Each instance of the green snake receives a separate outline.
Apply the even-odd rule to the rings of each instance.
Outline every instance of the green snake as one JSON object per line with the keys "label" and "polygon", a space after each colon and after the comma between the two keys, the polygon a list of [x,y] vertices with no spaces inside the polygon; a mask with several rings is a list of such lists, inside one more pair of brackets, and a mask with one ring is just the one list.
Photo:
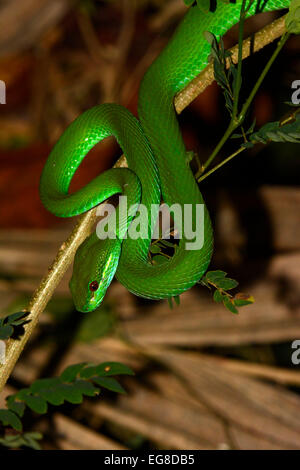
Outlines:
{"label": "green snake", "polygon": [[[143,204],[147,208],[160,205],[161,197],[168,206],[179,204],[182,209],[186,203],[192,205],[192,217],[196,216],[196,205],[205,203],[187,161],[187,154],[178,123],[174,106],[174,96],[189,84],[207,65],[211,47],[202,35],[204,31],[211,31],[218,39],[239,21],[242,0],[237,0],[228,4],[218,1],[215,12],[205,13],[195,5],[189,8],[170,42],[146,72],[140,87],[137,119],[124,107],[114,104],[102,104],[89,109],[81,115],[68,127],[54,147],[43,169],[40,184],[41,201],[49,211],[60,217],[71,217],[89,210],[115,194],[127,195],[129,205]],[[77,250],[70,287],[76,308],[82,312],[92,311],[100,305],[114,276],[130,291],[138,296],[150,299],[161,299],[179,295],[197,283],[208,269],[213,249],[213,233],[208,210],[204,204],[204,243],[198,250],[186,250],[186,240],[184,233],[173,256],[161,264],[153,264],[149,258],[149,248],[155,220],[155,213],[148,211],[147,237],[138,239],[124,238],[136,215],[130,214],[124,223],[117,227],[115,237],[99,241],[96,232],[89,236]],[[128,168],[113,168],[98,176],[83,188],[74,193],[69,194],[69,186],[76,170],[89,151],[100,141],[109,136],[114,136],[126,156]],[[267,11],[289,7],[290,0],[255,0],[248,13],[248,17],[260,11]]]}

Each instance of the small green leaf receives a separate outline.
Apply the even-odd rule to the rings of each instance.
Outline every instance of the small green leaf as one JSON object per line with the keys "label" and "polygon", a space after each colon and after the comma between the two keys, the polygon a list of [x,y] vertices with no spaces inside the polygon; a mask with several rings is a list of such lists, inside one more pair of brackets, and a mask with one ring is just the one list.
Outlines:
{"label": "small green leaf", "polygon": [[7,396],[7,406],[9,409],[10,410],[17,414],[20,418],[21,417],[24,415],[25,408],[25,404],[22,402],[18,401],[17,402],[13,396],[9,396],[8,398]]}
{"label": "small green leaf", "polygon": [[22,401],[24,400],[26,396],[30,395],[30,391],[29,388],[23,388],[25,389],[21,389],[14,395],[13,396],[17,399],[18,399]]}
{"label": "small green leaf", "polygon": [[80,373],[80,377],[83,378],[88,379],[96,375],[97,375],[97,366],[93,365],[92,365],[85,367]]}
{"label": "small green leaf", "polygon": [[218,303],[224,302],[223,301],[223,297],[224,297],[222,293],[218,290],[215,290],[213,297],[214,301]]}
{"label": "small green leaf", "polygon": [[131,368],[123,364],[116,362],[107,362],[102,364],[101,364],[96,367],[96,371],[97,375],[102,376],[123,375],[135,375]]}
{"label": "small green leaf", "polygon": [[31,313],[27,311],[26,312],[22,311],[21,311],[10,315],[9,316],[5,318],[5,321],[10,324],[17,326],[24,323],[25,318]]}
{"label": "small green leaf", "polygon": [[59,377],[54,377],[52,378],[45,378],[36,380],[30,387],[29,389],[31,393],[38,393],[43,390],[46,389],[55,387],[61,383],[61,381]]}
{"label": "small green leaf", "polygon": [[0,444],[8,448],[15,449],[21,448],[21,447],[25,446],[31,448],[35,450],[41,450],[40,445],[35,441],[42,439],[42,434],[34,432],[30,433],[26,433],[14,435],[8,435],[3,438],[0,439]]}
{"label": "small green leaf", "polygon": [[195,4],[195,0],[183,0],[183,2],[184,2],[186,6],[191,6],[194,2]]}
{"label": "small green leaf", "polygon": [[11,449],[16,449],[20,448],[23,444],[23,440],[21,436],[19,435],[15,435],[17,436],[5,436],[4,438],[0,438],[0,443],[1,445]]}
{"label": "small green leaf", "polygon": [[163,245],[169,248],[173,248],[173,249],[175,248],[175,244],[168,241],[168,240],[163,239],[159,242]]}
{"label": "small green leaf", "polygon": [[174,296],[173,298],[177,306],[181,305],[180,304],[180,296],[178,295],[179,296]]}
{"label": "small green leaf", "polygon": [[64,392],[61,388],[61,384],[55,387],[51,389],[52,388],[41,390],[39,393],[39,395],[50,404],[55,406],[59,406],[63,404],[65,400],[65,397]]}
{"label": "small green leaf", "polygon": [[27,323],[26,317],[30,314],[30,312],[26,312],[22,311],[23,312],[17,312],[13,314],[7,316],[1,319],[0,324],[0,340],[5,340],[13,336],[14,332],[14,328]]}
{"label": "small green leaf", "polygon": [[298,34],[300,33],[300,0],[291,0],[291,1],[288,14],[285,21],[287,30],[289,33]]}
{"label": "small green leaf", "polygon": [[153,261],[154,263],[159,265],[162,264],[166,263],[166,257],[162,255],[157,255],[153,257]]}
{"label": "small green leaf", "polygon": [[22,436],[23,438],[23,445],[32,449],[37,450],[41,450],[41,447],[37,441],[38,440],[42,439],[43,436],[41,434],[37,433],[26,433]]}
{"label": "small green leaf", "polygon": [[238,314],[238,311],[234,304],[234,303],[229,296],[224,296],[223,301],[224,306],[231,312],[235,314]]}
{"label": "small green leaf", "polygon": [[1,409],[0,410],[0,420],[3,424],[5,426],[10,426],[16,430],[19,431],[23,430],[22,429],[22,424],[18,416],[13,412],[9,410]]}
{"label": "small green leaf", "polygon": [[215,281],[215,285],[219,288],[225,290],[225,291],[230,290],[238,286],[238,282],[236,280],[229,278],[226,278],[222,279],[216,279]]}
{"label": "small green leaf", "polygon": [[6,340],[12,336],[14,331],[12,326],[10,325],[5,325],[0,327],[0,340]]}
{"label": "small green leaf", "polygon": [[252,304],[255,300],[253,296],[250,296],[245,294],[239,293],[234,298],[234,302],[235,306],[240,307]]}
{"label": "small green leaf", "polygon": [[67,384],[61,384],[60,389],[61,391],[64,395],[64,399],[69,402],[73,404],[78,404],[82,403],[83,399],[81,390],[76,388],[73,384],[69,384],[65,383]]}
{"label": "small green leaf", "polygon": [[226,277],[227,273],[220,270],[215,270],[217,271],[211,271],[207,272],[205,277],[207,281],[211,282],[212,283],[216,283],[214,282],[221,280],[219,279],[223,279]]}
{"label": "small green leaf", "polygon": [[239,133],[235,133],[233,134],[232,134],[230,138],[233,139],[243,138],[243,135]]}
{"label": "small green leaf", "polygon": [[24,433],[23,437],[24,436],[29,437],[36,440],[40,440],[44,437],[43,436],[41,433],[37,432],[27,432],[29,433]]}
{"label": "small green leaf", "polygon": [[160,247],[156,244],[150,246],[150,251],[152,254],[156,254],[161,252],[161,251]]}
{"label": "small green leaf", "polygon": [[39,396],[27,395],[23,398],[27,406],[33,411],[37,413],[42,414],[46,413],[48,408],[47,403],[44,399]]}
{"label": "small green leaf", "polygon": [[35,381],[30,388],[30,392],[38,394],[42,398],[51,404],[56,406],[60,405],[64,403],[64,395],[59,386],[62,384],[60,377],[53,377],[55,378],[44,379],[40,379]]}
{"label": "small green leaf", "polygon": [[92,397],[98,394],[99,394],[99,389],[92,384],[92,383],[82,380],[76,380],[75,385],[78,390],[84,395]]}
{"label": "small green leaf", "polygon": [[254,144],[251,142],[245,142],[240,146],[248,149],[253,148]]}
{"label": "small green leaf", "polygon": [[64,370],[60,376],[61,380],[62,380],[65,382],[72,382],[77,376],[80,372],[86,365],[86,363],[78,363],[80,364],[75,364],[68,367]]}
{"label": "small green leaf", "polygon": [[108,377],[94,377],[93,380],[96,384],[100,386],[109,390],[117,393],[126,394],[126,392],[116,379]]}

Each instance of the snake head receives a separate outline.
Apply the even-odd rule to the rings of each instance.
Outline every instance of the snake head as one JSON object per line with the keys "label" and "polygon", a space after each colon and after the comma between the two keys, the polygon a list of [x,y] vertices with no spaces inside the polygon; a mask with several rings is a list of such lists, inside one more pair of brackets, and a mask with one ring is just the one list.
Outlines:
{"label": "snake head", "polygon": [[92,234],[78,249],[75,256],[74,263],[73,274],[70,283],[70,288],[76,309],[81,312],[87,312],[95,310],[102,302],[106,292],[115,274],[118,264],[121,251],[121,243],[119,239],[112,239],[108,238],[104,240],[99,240],[95,234]]}

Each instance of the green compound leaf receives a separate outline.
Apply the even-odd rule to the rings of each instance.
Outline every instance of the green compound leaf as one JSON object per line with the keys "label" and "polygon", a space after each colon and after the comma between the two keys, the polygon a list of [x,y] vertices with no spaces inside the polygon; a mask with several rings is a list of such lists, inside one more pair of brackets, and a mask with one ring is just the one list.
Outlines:
{"label": "green compound leaf", "polygon": [[4,426],[9,426],[18,431],[22,431],[22,425],[21,421],[17,415],[13,412],[9,410],[1,409],[0,410],[0,423],[1,421]]}
{"label": "green compound leaf", "polygon": [[24,447],[28,447],[35,450],[41,450],[41,448],[38,442],[37,441],[42,439],[42,434],[35,432],[31,432],[27,433],[19,434],[15,435],[11,435],[5,436],[6,437],[0,439],[0,444],[5,447],[13,449],[17,449],[24,446]]}
{"label": "green compound leaf", "polygon": [[[0,410],[0,422],[5,426],[9,426],[20,432],[22,431],[22,424],[20,419],[23,415],[26,406],[36,413],[43,414],[47,412],[49,404],[56,406],[62,405],[65,401],[74,404],[78,404],[82,403],[84,396],[94,397],[100,393],[100,387],[122,394],[126,393],[124,389],[112,375],[134,375],[134,372],[127,366],[117,362],[107,362],[97,365],[89,365],[85,363],[81,363],[70,366],[65,369],[59,377],[41,379],[37,380],[28,388],[21,389],[13,395],[7,397],[7,409]],[[18,436],[6,437],[0,440],[0,444],[12,448],[17,448],[23,446],[31,447],[35,449],[39,448],[39,444],[35,441],[39,438],[27,433]]]}
{"label": "green compound leaf", "polygon": [[126,394],[126,392],[116,379],[109,377],[93,377],[93,382],[94,382],[98,385],[104,388],[117,393]]}
{"label": "green compound leaf", "polygon": [[291,0],[291,2],[287,16],[285,21],[287,30],[289,33],[298,34],[300,33],[300,0]]}
{"label": "green compound leaf", "polygon": [[[237,81],[237,70],[236,65],[234,65],[231,58],[232,54],[230,51],[225,50],[224,43],[221,38],[219,42],[214,34],[208,31],[204,31],[203,34],[208,43],[211,45],[211,49],[210,58],[213,62],[214,74],[215,79],[218,84],[223,90],[225,101],[225,105],[232,117],[234,98],[234,90],[236,91],[237,87],[241,88],[241,79]],[[229,68],[227,66],[229,62]]]}
{"label": "green compound leaf", "polygon": [[[0,319],[0,340],[6,340],[13,336],[16,331],[19,327],[24,325],[28,322],[27,318],[30,313],[31,312],[27,312],[21,311],[22,312],[17,312]],[[20,332],[20,327],[19,330]]]}
{"label": "green compound leaf", "polygon": [[262,127],[259,131],[251,135],[250,138],[251,143],[259,143],[266,144],[271,141],[276,142],[285,142],[300,143],[300,108],[298,108],[293,114],[290,118],[283,122],[279,122],[279,121],[268,123]]}
{"label": "green compound leaf", "polygon": [[223,303],[226,308],[231,312],[238,315],[238,311],[237,307],[245,306],[253,303],[255,299],[251,296],[246,294],[239,293],[234,296],[227,292],[237,287],[239,283],[235,280],[227,277],[227,273],[220,270],[206,272],[208,273],[201,279],[200,283],[205,286],[211,288],[211,286],[215,288],[213,296],[213,300],[217,303]]}

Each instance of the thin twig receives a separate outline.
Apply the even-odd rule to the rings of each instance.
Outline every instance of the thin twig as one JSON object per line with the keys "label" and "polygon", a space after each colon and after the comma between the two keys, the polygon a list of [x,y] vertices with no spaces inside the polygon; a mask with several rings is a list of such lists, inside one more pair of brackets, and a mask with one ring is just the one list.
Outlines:
{"label": "thin twig", "polygon": [[[35,292],[26,310],[31,311],[27,319],[31,321],[25,326],[25,331],[20,340],[7,340],[6,361],[4,365],[0,366],[0,392],[1,392],[15,365],[22,351],[38,322],[39,316],[42,313],[60,281],[70,265],[79,246],[92,231],[96,220],[96,207],[80,217],[78,222],[67,241],[63,243],[52,265],[49,269],[47,274]],[[178,114],[186,107],[202,92],[211,84],[214,79],[212,66],[210,64],[202,73],[175,98],[175,107]],[[279,20],[264,28],[255,35],[254,46],[254,51],[257,51],[274,40],[286,31],[284,17]],[[248,57],[250,53],[250,45],[251,39],[246,39],[243,44],[243,58]],[[124,155],[116,163],[115,167],[126,167],[127,165]],[[233,60],[236,60],[237,55],[233,47]]]}
{"label": "thin twig", "polygon": [[246,147],[240,147],[239,149],[229,156],[223,160],[217,165],[210,170],[205,173],[201,176],[200,177],[199,171],[195,176],[195,177],[198,183],[202,182],[205,179],[217,170],[227,163],[236,156],[246,150]]}

